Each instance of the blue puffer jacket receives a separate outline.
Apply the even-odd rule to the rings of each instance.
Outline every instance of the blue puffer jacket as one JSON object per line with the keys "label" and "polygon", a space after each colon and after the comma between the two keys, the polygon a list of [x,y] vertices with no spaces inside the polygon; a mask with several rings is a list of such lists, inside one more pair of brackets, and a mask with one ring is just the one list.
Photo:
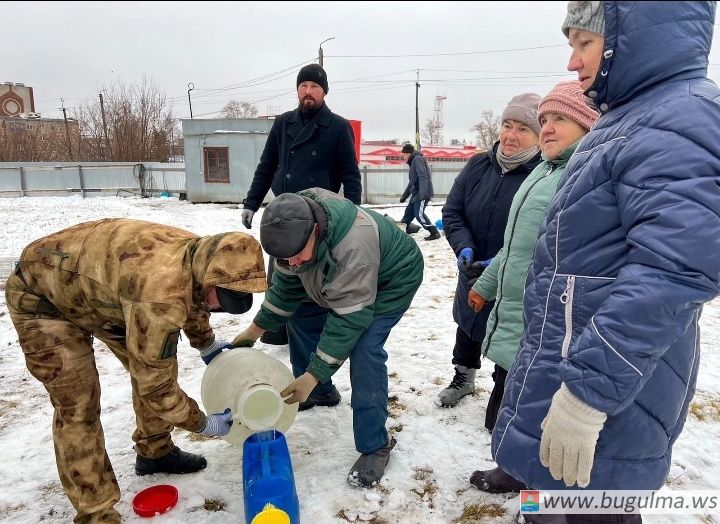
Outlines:
{"label": "blue puffer jacket", "polygon": [[580,400],[609,415],[598,440],[589,489],[656,489],[662,486],[670,467],[671,449],[683,427],[694,391],[699,362],[698,318],[703,304],[719,295],[720,289],[720,89],[706,77],[715,13],[715,2],[609,2],[604,2],[606,35],[600,73],[587,93],[604,114],[578,147],[568,166],[541,230],[524,295],[525,333],[519,353],[509,372],[503,402],[492,440],[492,453],[502,469],[536,489],[564,489],[564,482],[554,480],[539,460],[540,425],[548,411],[552,397],[563,381]]}

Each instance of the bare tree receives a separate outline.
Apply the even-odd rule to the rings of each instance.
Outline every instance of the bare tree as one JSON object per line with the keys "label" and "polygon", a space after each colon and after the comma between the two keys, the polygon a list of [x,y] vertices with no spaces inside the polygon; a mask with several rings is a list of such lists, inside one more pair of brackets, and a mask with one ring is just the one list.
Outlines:
{"label": "bare tree", "polygon": [[224,118],[255,118],[258,113],[256,106],[248,102],[244,101],[231,100],[222,108],[222,114]]}
{"label": "bare tree", "polygon": [[492,110],[486,110],[481,113],[481,121],[473,126],[471,130],[477,132],[476,141],[477,145],[481,148],[487,149],[491,149],[495,143],[499,138],[500,129],[501,125],[500,116],[496,116]]}
{"label": "bare tree", "polygon": [[68,136],[70,139],[70,146],[73,152],[77,151],[79,139],[78,127],[77,122],[71,121],[67,129],[60,123],[49,121],[14,118],[0,119],[0,161],[23,161],[27,162],[46,161],[70,161],[72,157],[71,152],[68,148]]}
{"label": "bare tree", "polygon": [[441,145],[443,140],[442,129],[441,127],[437,126],[436,122],[432,119],[428,118],[425,125],[424,129],[421,130],[421,135],[423,139],[431,145]]}
{"label": "bare tree", "polygon": [[173,137],[180,135],[170,106],[165,94],[160,91],[151,80],[146,78],[140,84],[126,84],[119,82],[103,89],[105,117],[108,137],[106,142],[103,127],[101,106],[97,98],[86,100],[75,111],[76,117],[80,124],[82,137],[79,157],[83,160],[140,161],[167,161],[172,155]]}

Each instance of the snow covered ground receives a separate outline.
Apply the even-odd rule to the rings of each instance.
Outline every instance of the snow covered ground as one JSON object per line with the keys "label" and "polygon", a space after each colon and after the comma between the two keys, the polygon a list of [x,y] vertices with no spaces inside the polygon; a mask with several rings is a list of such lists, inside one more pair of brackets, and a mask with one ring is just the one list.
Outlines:
{"label": "snow covered ground", "polygon": [[[474,396],[465,398],[456,409],[442,409],[435,404],[437,394],[452,378],[451,358],[455,329],[451,313],[456,274],[455,259],[446,241],[423,242],[423,232],[414,235],[425,256],[425,280],[408,312],[391,334],[387,345],[391,403],[388,425],[398,441],[381,484],[370,490],[356,489],[345,483],[346,474],[357,457],[353,444],[348,368],[342,368],[334,379],[344,399],[336,408],[318,408],[299,413],[287,436],[293,462],[302,523],[430,523],[511,522],[519,509],[519,498],[485,494],[470,486],[468,479],[473,470],[493,467],[489,452],[490,436],[483,427],[485,405],[492,386],[490,361],[484,361]],[[108,451],[123,494],[117,507],[127,522],[146,522],[132,512],[132,497],[153,484],[170,483],[178,488],[181,500],[169,513],[153,518],[156,523],[244,523],[242,483],[242,449],[219,439],[200,438],[183,430],[175,430],[174,440],[182,449],[207,456],[208,469],[193,475],[136,477],[131,436],[134,426],[129,377],[107,348],[97,341],[96,355],[102,386],[102,418]],[[43,387],[27,372],[17,337],[6,310],[3,291],[0,296],[0,521],[19,523],[70,523],[75,513],[61,488],[56,470],[51,433],[52,410]],[[87,198],[73,197],[0,199],[0,256],[18,256],[27,242],[79,222],[108,217],[136,218],[177,226],[202,235],[241,229],[237,205],[195,205],[173,199]],[[683,490],[717,489],[720,477],[720,330],[720,300],[707,305],[703,314],[702,364],[692,413],[676,447],[667,486]],[[200,385],[205,366],[184,338],[178,350],[181,387],[200,402]],[[220,338],[230,339],[250,322],[261,301],[258,297],[252,311],[240,316],[216,314],[210,320]],[[645,523],[720,522],[719,516],[644,516]],[[289,365],[286,347],[260,345],[261,349]],[[381,211],[399,219],[403,208],[393,207]],[[428,210],[433,221],[441,217],[439,205]],[[252,232],[258,238],[259,213]]]}

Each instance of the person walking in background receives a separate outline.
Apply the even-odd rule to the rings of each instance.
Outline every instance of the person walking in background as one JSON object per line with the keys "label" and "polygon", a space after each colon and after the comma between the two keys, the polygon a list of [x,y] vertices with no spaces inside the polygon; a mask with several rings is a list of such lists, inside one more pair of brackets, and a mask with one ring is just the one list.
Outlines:
{"label": "person walking in background", "polygon": [[[351,126],[345,118],[331,112],[325,101],[329,88],[327,74],[319,64],[309,64],[300,69],[296,79],[298,107],[277,117],[271,129],[247,195],[243,201],[242,224],[249,229],[255,213],[261,205],[270,188],[276,197],[284,193],[293,193],[313,187],[320,187],[337,193],[342,189],[343,195],[356,204],[360,204],[362,192],[361,179]],[[261,340],[266,343],[279,345],[289,343],[291,362],[295,359],[294,348],[303,342],[293,338],[299,323],[311,322],[328,312],[309,301],[298,310],[287,326],[277,332],[267,331]],[[333,383],[320,386],[299,409],[303,410],[318,405],[330,406],[338,404],[342,398]],[[268,270],[268,284],[272,277],[273,263],[270,259]]]}
{"label": "person walking in background", "polygon": [[[492,453],[498,465],[507,473],[535,489],[548,490],[572,487],[605,490],[657,490],[663,486],[670,469],[673,444],[680,437],[694,393],[700,358],[699,319],[703,304],[719,296],[720,286],[720,88],[706,77],[716,11],[716,2],[607,2],[570,2],[563,29],[572,49],[567,69],[576,72],[584,90],[602,114],[597,123],[576,148],[543,223],[525,288],[524,314],[527,321],[520,350],[507,375],[505,393],[492,438]],[[639,521],[641,517],[620,515],[606,522]]]}
{"label": "person walking in background", "polygon": [[512,199],[519,187],[541,160],[538,144],[540,127],[537,120],[537,110],[540,96],[534,93],[525,93],[514,97],[503,111],[499,140],[490,151],[474,156],[455,179],[442,210],[445,235],[457,258],[458,280],[453,307],[453,317],[458,326],[452,361],[456,373],[448,386],[439,393],[440,406],[455,407],[463,396],[473,393],[476,370],[480,368],[481,347],[491,306],[477,313],[469,306],[467,297],[473,282],[482,272],[488,260],[495,256],[503,244],[503,236]]}
{"label": "person walking in background", "polygon": [[252,306],[252,294],[267,289],[261,245],[247,233],[227,233],[202,237],[174,227],[130,219],[107,219],[83,223],[34,241],[24,249],[14,273],[8,279],[5,292],[7,307],[19,338],[29,372],[44,385],[54,409],[53,434],[57,466],[62,486],[76,511],[75,523],[121,523],[120,513],[113,507],[120,499],[120,489],[108,457],[101,420],[100,385],[92,338],[103,341],[130,374],[136,426],[132,436],[136,452],[135,471],[137,475],[160,473],[188,474],[206,468],[206,458],[177,449],[170,436],[174,426],[212,437],[229,433],[233,413],[206,415],[178,384],[177,346],[182,329],[205,363],[233,344],[216,339],[209,323],[210,312],[244,313]]}
{"label": "person walking in background", "polygon": [[409,167],[409,182],[400,199],[400,204],[410,198],[403,217],[400,222],[406,224],[406,232],[410,233],[410,224],[415,218],[422,227],[430,233],[424,240],[433,240],[441,238],[439,233],[426,214],[425,209],[434,195],[429,165],[422,154],[414,149],[413,145],[408,143],[402,147],[402,155]]}
{"label": "person walking in background", "polygon": [[353,428],[356,449],[361,455],[351,469],[347,479],[350,484],[366,487],[372,486],[382,478],[391,451],[395,445],[385,426],[388,415],[388,378],[384,345],[392,329],[405,313],[422,281],[424,266],[422,254],[414,240],[398,228],[393,221],[326,190],[315,188],[296,194],[284,194],[273,200],[263,213],[260,231],[261,243],[266,252],[275,257],[276,270],[262,306],[251,325],[239,337],[254,342],[265,329],[274,329],[286,323],[308,295],[328,311],[314,322],[301,325],[298,337],[304,344],[297,352],[303,354],[302,369],[296,359],[293,370],[296,378],[280,395],[289,403],[305,401],[318,383],[328,383],[331,377],[349,357],[352,392]]}
{"label": "person walking in background", "polygon": [[[503,396],[506,375],[517,353],[523,332],[523,306],[524,284],[540,228],[567,164],[582,137],[586,135],[599,116],[598,112],[589,106],[579,81],[560,82],[539,103],[538,120],[541,126],[540,140],[543,162],[536,167],[520,187],[513,199],[504,236],[504,245],[470,290],[468,300],[476,314],[489,302],[496,301],[489,315],[486,335],[482,345],[482,353],[495,364],[493,375],[494,386],[489,398],[485,418],[485,427],[492,433]],[[524,489],[524,483],[515,480],[499,468],[475,472],[469,481],[479,489],[493,493],[503,493]]]}

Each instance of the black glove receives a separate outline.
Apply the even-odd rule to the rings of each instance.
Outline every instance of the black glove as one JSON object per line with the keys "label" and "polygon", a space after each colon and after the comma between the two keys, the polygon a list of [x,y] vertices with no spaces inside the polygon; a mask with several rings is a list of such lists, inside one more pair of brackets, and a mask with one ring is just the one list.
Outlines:
{"label": "black glove", "polygon": [[464,264],[458,266],[459,268],[468,279],[477,279],[483,272],[486,266],[483,265],[483,261],[475,261],[468,265]]}

